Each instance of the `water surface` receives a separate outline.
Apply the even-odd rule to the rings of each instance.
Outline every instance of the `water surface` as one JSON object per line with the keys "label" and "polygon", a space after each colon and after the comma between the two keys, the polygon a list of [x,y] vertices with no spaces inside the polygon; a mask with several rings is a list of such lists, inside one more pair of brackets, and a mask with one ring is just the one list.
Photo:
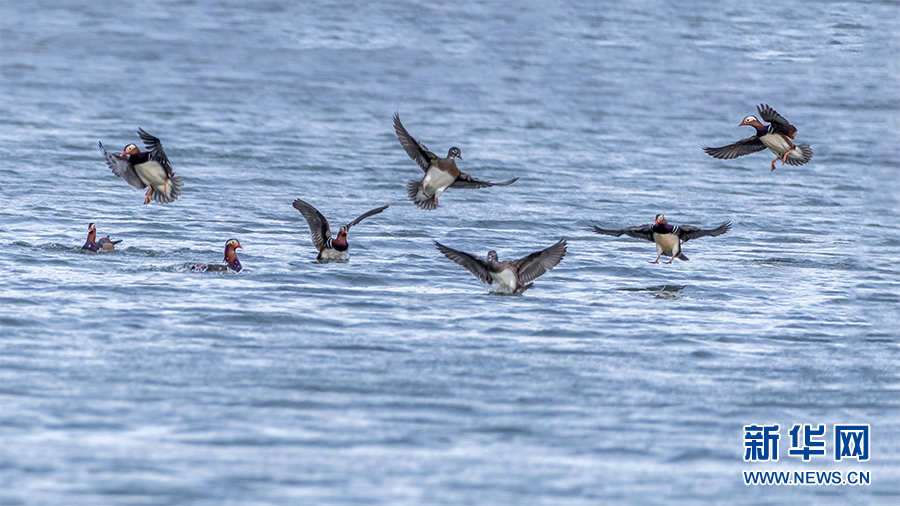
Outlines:
{"label": "water surface", "polygon": [[[0,216],[0,411],[2,504],[45,504],[896,504],[900,495],[900,413],[898,369],[900,206],[900,6],[895,2],[783,2],[763,8],[706,2],[556,3],[489,2],[438,6],[427,2],[5,2],[0,20]],[[777,463],[743,463],[743,427],[753,423],[782,424],[782,453],[790,424],[867,423],[873,432],[869,463],[835,462],[830,456],[807,463],[785,456]],[[509,187],[445,193],[436,212],[422,212],[405,199],[405,181],[423,174],[399,147],[390,120],[396,110],[411,133],[439,155],[460,146],[462,170],[485,180],[521,179]],[[440,255],[432,241],[481,255],[494,248],[507,260],[550,246],[563,236],[570,243],[567,257],[522,297],[492,297],[477,279]],[[143,194],[110,173],[96,148],[99,140],[112,150],[137,141],[138,126],[160,137],[186,189],[173,205],[141,205]],[[727,161],[710,159],[700,147],[724,145],[752,134],[734,126],[765,102],[794,123],[815,152],[811,164],[769,171],[769,152]],[[659,212],[675,223],[711,227],[731,219],[732,231],[686,244],[687,262],[653,265],[653,244],[593,234],[591,224],[612,228],[647,223]],[[336,228],[380,204],[392,207],[352,228],[350,263],[318,265],[305,221],[290,203],[298,197],[315,205]],[[871,470],[869,487],[746,487],[742,470]],[[228,238],[240,239],[244,272],[203,275],[184,271],[184,262],[218,262]],[[94,254],[81,251],[89,221],[121,243],[115,252]]]}

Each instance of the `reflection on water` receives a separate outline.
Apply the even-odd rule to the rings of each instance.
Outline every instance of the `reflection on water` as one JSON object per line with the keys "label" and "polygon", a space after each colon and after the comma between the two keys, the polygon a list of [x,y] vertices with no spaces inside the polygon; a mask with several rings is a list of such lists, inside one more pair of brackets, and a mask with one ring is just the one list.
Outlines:
{"label": "reflection on water", "polygon": [[683,289],[688,285],[662,285],[658,286],[654,286],[645,288],[620,288],[619,291],[636,292],[650,292],[655,298],[666,299],[677,299],[678,297],[677,293]]}

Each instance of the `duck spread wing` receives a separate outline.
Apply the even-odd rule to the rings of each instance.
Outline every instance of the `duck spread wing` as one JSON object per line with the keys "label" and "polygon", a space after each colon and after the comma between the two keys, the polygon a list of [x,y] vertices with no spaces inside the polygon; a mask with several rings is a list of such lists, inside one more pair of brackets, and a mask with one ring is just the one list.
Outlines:
{"label": "duck spread wing", "polygon": [[596,233],[618,237],[624,234],[635,238],[644,239],[652,242],[654,241],[651,229],[652,225],[646,224],[644,225],[628,227],[623,229],[604,229],[593,225],[593,228]]}
{"label": "duck spread wing", "polygon": [[726,221],[714,229],[705,230],[694,226],[687,225],[679,226],[680,233],[679,235],[683,243],[693,239],[706,236],[717,236],[726,233],[731,227],[731,221]]}
{"label": "duck spread wing", "polygon": [[459,189],[476,189],[494,186],[504,186],[509,185],[518,180],[518,177],[504,182],[494,183],[477,179],[466,173],[461,172],[457,179],[448,188]]}
{"label": "duck spread wing", "polygon": [[327,240],[331,238],[332,234],[328,223],[324,216],[315,208],[301,199],[298,199],[293,202],[293,207],[299,211],[306,220],[309,226],[312,240],[316,248],[320,250],[325,247]]}
{"label": "duck spread wing", "polygon": [[364,219],[373,215],[380,213],[389,207],[389,205],[386,205],[370,210],[355,219],[347,225],[346,224],[346,229],[349,231],[350,228],[360,222]]}
{"label": "duck spread wing", "polygon": [[411,136],[402,124],[400,120],[399,116],[396,112],[393,117],[395,132],[401,145],[411,159],[417,163],[423,171],[427,171],[429,167],[438,157],[424,145]]}
{"label": "duck spread wing", "polygon": [[718,159],[731,159],[761,151],[766,148],[765,144],[756,136],[752,136],[729,145],[720,147],[703,147],[704,151],[711,156]]}
{"label": "duck spread wing", "polygon": [[512,262],[517,269],[517,274],[519,285],[526,285],[556,266],[566,254],[566,239],[562,238],[559,242],[548,248],[531,254],[521,259]]}
{"label": "duck spread wing", "polygon": [[766,104],[760,104],[757,108],[761,118],[764,121],[770,123],[770,132],[779,133],[786,135],[792,139],[796,137],[797,129],[787,121],[787,120]]}
{"label": "duck spread wing", "polygon": [[490,274],[486,261],[476,256],[447,247],[435,241],[436,246],[446,257],[467,269],[480,280],[488,284],[492,284],[493,280]]}
{"label": "duck spread wing", "polygon": [[101,152],[105,158],[109,167],[116,176],[124,178],[130,185],[140,189],[146,188],[146,186],[136,173],[133,166],[125,158],[118,154],[114,153],[108,153],[102,143],[98,143]]}
{"label": "duck spread wing", "polygon": [[175,174],[171,166],[160,140],[156,137],[152,136],[141,128],[139,128],[138,132],[145,145],[147,150],[150,154],[150,158],[161,165],[165,169],[167,176],[171,178]]}

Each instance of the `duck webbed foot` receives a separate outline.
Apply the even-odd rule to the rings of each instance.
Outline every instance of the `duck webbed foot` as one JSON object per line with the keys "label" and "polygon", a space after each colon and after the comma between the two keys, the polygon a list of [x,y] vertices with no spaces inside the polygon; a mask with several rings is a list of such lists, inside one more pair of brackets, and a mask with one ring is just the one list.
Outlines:
{"label": "duck webbed foot", "polygon": [[148,188],[143,204],[147,205],[150,201],[150,197],[152,189],[152,187]]}

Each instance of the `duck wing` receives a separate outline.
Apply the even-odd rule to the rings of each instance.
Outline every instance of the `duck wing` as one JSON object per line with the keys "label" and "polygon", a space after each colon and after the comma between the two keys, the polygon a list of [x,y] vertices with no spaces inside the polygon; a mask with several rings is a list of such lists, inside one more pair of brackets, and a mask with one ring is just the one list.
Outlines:
{"label": "duck wing", "polygon": [[140,137],[144,142],[146,148],[150,155],[150,159],[160,164],[165,170],[169,179],[175,175],[160,140],[156,137],[152,136],[141,128],[138,131]]}
{"label": "duck wing", "polygon": [[680,232],[679,236],[682,242],[686,242],[689,240],[706,236],[717,236],[726,233],[731,227],[731,221],[725,221],[720,226],[713,229],[706,230],[693,226],[687,225],[679,226],[678,228]]}
{"label": "duck wing", "polygon": [[447,247],[435,241],[436,246],[446,257],[467,269],[480,280],[488,284],[492,284],[493,280],[490,274],[487,262],[483,259],[473,255]]}
{"label": "duck wing", "polygon": [[384,206],[368,211],[355,219],[344,227],[349,231],[351,227],[357,224],[367,217],[380,213],[389,207],[389,205],[384,205]]}
{"label": "duck wing", "polygon": [[398,113],[394,113],[393,118],[395,132],[401,145],[411,159],[417,163],[423,171],[427,171],[430,166],[438,157],[425,146],[410,135],[401,122]]}
{"label": "duck wing", "polygon": [[756,136],[752,136],[729,145],[720,147],[704,147],[703,150],[712,157],[719,159],[731,159],[765,150],[766,148],[765,144]]}
{"label": "duck wing", "polygon": [[309,226],[312,240],[315,247],[321,251],[326,245],[327,240],[331,238],[332,234],[328,223],[325,217],[315,208],[301,199],[298,199],[293,202],[293,207],[299,211],[306,220]]}
{"label": "duck wing", "polygon": [[146,188],[146,186],[136,173],[132,164],[122,156],[116,153],[108,153],[102,143],[98,143],[101,152],[105,158],[109,167],[116,176],[121,177],[134,187],[141,189]]}
{"label": "duck wing", "polygon": [[527,285],[557,265],[566,254],[566,239],[564,238],[555,244],[541,251],[535,252],[521,259],[511,262],[517,270],[518,283],[521,285]]}
{"label": "duck wing", "polygon": [[769,128],[770,133],[778,133],[786,135],[792,139],[796,138],[797,129],[773,109],[766,104],[760,104],[757,108],[761,118],[765,122],[770,123]]}
{"label": "duck wing", "polygon": [[618,237],[624,234],[636,238],[643,239],[654,242],[653,235],[651,229],[652,225],[648,224],[629,227],[622,229],[604,229],[596,226],[593,226],[594,231],[601,234]]}
{"label": "duck wing", "polygon": [[518,177],[512,179],[501,183],[494,183],[477,179],[466,173],[461,172],[457,179],[448,187],[455,189],[476,189],[495,186],[506,186],[511,184],[518,180]]}

